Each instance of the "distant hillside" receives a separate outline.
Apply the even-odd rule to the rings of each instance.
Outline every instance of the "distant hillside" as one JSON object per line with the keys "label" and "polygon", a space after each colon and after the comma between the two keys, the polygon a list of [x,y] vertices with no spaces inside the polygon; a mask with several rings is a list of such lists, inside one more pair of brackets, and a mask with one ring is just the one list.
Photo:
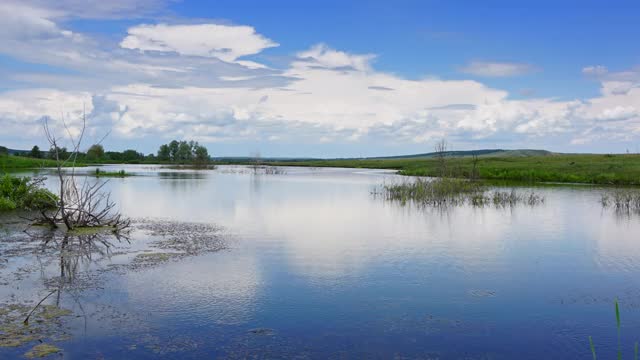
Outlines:
{"label": "distant hillside", "polygon": [[24,150],[8,149],[8,153],[11,155],[24,155],[30,153],[30,150]]}
{"label": "distant hillside", "polygon": [[[502,149],[482,149],[480,150],[454,151],[448,151],[445,153],[447,157],[467,157],[475,155],[486,157],[492,156],[495,157],[516,157],[545,156],[555,154],[547,150],[525,149],[508,150]],[[260,158],[260,162],[290,162],[305,161],[328,160],[349,160],[404,159],[432,158],[437,155],[434,151],[428,153],[388,156],[357,158],[353,157],[337,158],[322,158],[300,157],[266,157]],[[213,157],[213,160],[224,163],[243,163],[254,162],[256,158],[244,156],[227,156],[223,157]],[[30,153],[30,150],[24,150],[8,149],[10,155],[26,155]]]}
{"label": "distant hillside", "polygon": [[[553,153],[546,150],[522,149],[511,150],[497,149],[484,149],[480,150],[456,151],[448,151],[444,153],[448,157],[466,157],[476,155],[484,157],[492,156],[499,157],[517,157],[540,156],[552,155]],[[432,158],[438,154],[434,152],[428,153],[382,157],[374,157],[369,159],[402,159],[425,158]]]}
{"label": "distant hillside", "polygon": [[[520,157],[543,156],[556,154],[545,150],[525,149],[507,150],[503,149],[483,149],[479,150],[457,151],[448,151],[445,153],[447,157],[469,157],[475,154],[482,157]],[[297,162],[320,161],[351,160],[391,160],[414,159],[426,159],[435,157],[437,155],[434,151],[429,153],[391,156],[357,158],[353,157],[337,158],[319,158],[285,157],[265,157],[258,159],[262,162]],[[255,158],[247,157],[219,157],[213,159],[219,162],[241,164],[255,161]]]}

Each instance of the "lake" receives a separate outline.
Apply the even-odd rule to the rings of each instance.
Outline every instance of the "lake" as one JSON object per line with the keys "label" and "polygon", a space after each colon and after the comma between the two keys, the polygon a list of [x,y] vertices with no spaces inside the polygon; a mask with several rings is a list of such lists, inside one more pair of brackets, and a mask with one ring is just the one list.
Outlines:
{"label": "lake", "polygon": [[[61,349],[63,359],[317,358],[484,359],[591,359],[588,337],[592,336],[599,358],[613,358],[618,347],[614,301],[619,298],[621,318],[621,341],[624,358],[632,358],[634,344],[640,337],[640,216],[620,214],[600,206],[600,194],[607,189],[585,186],[540,186],[532,189],[546,199],[539,205],[432,208],[386,201],[372,195],[372,189],[384,183],[402,182],[404,178],[383,170],[284,167],[285,174],[256,174],[246,166],[220,166],[214,170],[175,170],[152,166],[104,166],[107,171],[125,170],[137,176],[110,179],[106,187],[122,213],[135,221],[128,239],[109,238],[102,244],[68,254],[54,247],[23,239],[19,220],[6,220],[0,270],[0,298],[4,304],[29,302],[30,307],[55,290],[42,304],[56,304],[71,311],[43,336]],[[34,343],[17,347],[0,347],[0,358],[21,357]],[[187,249],[174,243],[185,238],[192,242]],[[49,178],[47,186],[55,188],[55,178]],[[15,250],[27,243],[30,251]],[[92,173],[92,167],[78,171]]]}

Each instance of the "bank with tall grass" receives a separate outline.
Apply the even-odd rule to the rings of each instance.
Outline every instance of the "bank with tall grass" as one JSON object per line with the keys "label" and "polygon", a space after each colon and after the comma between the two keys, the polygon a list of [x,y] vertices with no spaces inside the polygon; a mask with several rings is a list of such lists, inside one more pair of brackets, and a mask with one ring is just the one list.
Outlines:
{"label": "bank with tall grass", "polygon": [[[577,183],[609,185],[640,185],[640,154],[550,154],[542,156],[479,156],[476,162],[476,174],[480,179],[529,182],[544,182]],[[401,175],[424,176],[439,176],[441,172],[440,164],[437,158],[394,158],[392,159],[346,159],[324,160],[284,161],[273,161],[268,164],[277,165],[324,167],[341,167],[391,169],[398,170]],[[446,161],[447,176],[458,178],[472,178],[474,174],[474,159],[470,157],[448,157]]]}

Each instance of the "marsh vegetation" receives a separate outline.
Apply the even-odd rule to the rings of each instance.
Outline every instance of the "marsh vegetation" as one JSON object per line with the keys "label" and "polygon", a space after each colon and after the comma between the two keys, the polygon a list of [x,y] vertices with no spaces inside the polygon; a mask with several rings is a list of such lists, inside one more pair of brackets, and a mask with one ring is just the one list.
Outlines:
{"label": "marsh vegetation", "polygon": [[407,181],[399,183],[382,185],[373,191],[374,196],[379,196],[387,200],[403,203],[412,203],[425,206],[445,206],[470,205],[479,207],[486,206],[506,207],[522,204],[532,206],[541,204],[545,201],[543,196],[531,190],[524,192],[513,189],[506,190],[492,189],[481,183],[458,179],[444,178],[427,179],[419,178],[414,181]]}
{"label": "marsh vegetation", "polygon": [[636,189],[619,189],[615,190],[609,190],[604,192],[601,196],[600,202],[604,208],[611,208],[618,212],[629,213],[640,213],[640,191]]}
{"label": "marsh vegetation", "polygon": [[125,172],[125,170],[113,171],[112,172],[108,171],[101,170],[100,168],[96,168],[94,175],[97,177],[114,177],[121,178],[125,177],[132,176],[131,174]]}

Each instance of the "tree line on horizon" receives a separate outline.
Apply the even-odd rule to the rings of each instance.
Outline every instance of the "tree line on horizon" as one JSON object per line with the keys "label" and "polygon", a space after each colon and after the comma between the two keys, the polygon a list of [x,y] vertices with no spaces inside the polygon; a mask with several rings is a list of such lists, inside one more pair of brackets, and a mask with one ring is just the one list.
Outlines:
{"label": "tree line on horizon", "polygon": [[[207,148],[194,141],[182,141],[172,140],[171,142],[160,146],[156,154],[153,153],[146,155],[133,149],[128,149],[121,152],[115,151],[105,151],[103,145],[99,144],[95,144],[89,147],[86,152],[77,152],[77,162],[119,162],[130,163],[157,162],[179,164],[188,164],[201,165],[209,163],[211,160]],[[55,160],[57,154],[62,159],[68,158],[70,154],[66,147],[62,147],[52,148],[47,151],[43,151],[36,145],[29,151],[23,151],[15,154],[19,156],[40,159],[48,159]],[[9,149],[0,145],[0,155],[9,155]]]}

